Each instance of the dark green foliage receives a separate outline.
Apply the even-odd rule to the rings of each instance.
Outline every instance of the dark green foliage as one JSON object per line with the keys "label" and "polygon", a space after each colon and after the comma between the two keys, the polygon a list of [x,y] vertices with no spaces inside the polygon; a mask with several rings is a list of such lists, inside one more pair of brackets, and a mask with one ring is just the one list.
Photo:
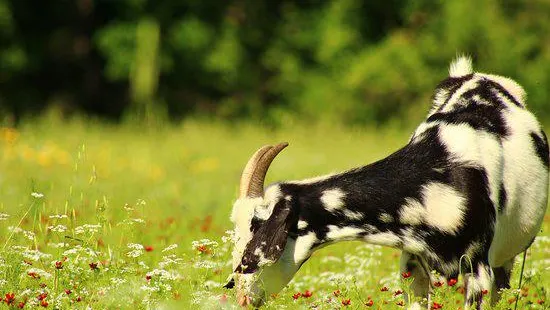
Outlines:
{"label": "dark green foliage", "polygon": [[143,59],[156,60],[151,66],[149,85],[155,92],[147,104],[163,106],[175,120],[192,114],[228,119],[254,117],[275,125],[303,119],[353,123],[381,123],[401,119],[419,119],[428,109],[432,89],[446,74],[448,62],[459,53],[472,54],[477,70],[510,76],[525,86],[529,96],[528,104],[543,118],[550,117],[550,110],[544,108],[549,100],[550,70],[550,4],[545,0],[477,1],[406,1],[402,0],[380,1],[338,0],[331,1],[179,0],[60,0],[54,1],[0,0],[0,110],[16,116],[37,112],[52,104],[65,112],[83,111],[118,119],[135,104],[135,89],[131,91],[132,74],[141,63],[136,60],[136,30],[140,21],[149,20],[161,30],[158,54]]}

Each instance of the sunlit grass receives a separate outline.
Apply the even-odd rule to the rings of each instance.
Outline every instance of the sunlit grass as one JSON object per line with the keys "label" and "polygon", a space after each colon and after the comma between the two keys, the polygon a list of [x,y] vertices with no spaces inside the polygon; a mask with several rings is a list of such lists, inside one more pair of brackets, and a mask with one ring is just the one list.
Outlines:
{"label": "sunlit grass", "polygon": [[[139,308],[178,307],[195,303],[198,308],[234,307],[233,292],[221,288],[230,270],[229,260],[230,244],[221,239],[231,227],[228,218],[232,203],[237,194],[240,173],[249,156],[261,145],[288,140],[290,146],[273,162],[267,181],[303,178],[338,171],[368,163],[385,156],[405,143],[411,131],[369,128],[349,129],[331,125],[297,126],[276,130],[250,124],[230,125],[188,121],[182,125],[147,129],[134,125],[114,126],[79,120],[61,122],[52,117],[25,122],[16,129],[4,127],[0,130],[0,258],[0,293],[5,305],[42,306],[68,308]],[[350,307],[360,308],[372,301],[372,308],[399,309],[403,296],[395,291],[407,289],[407,282],[398,275],[399,255],[397,251],[355,242],[348,242],[328,247],[316,253],[297,275],[294,281],[267,306],[273,308],[316,307],[326,309],[344,307],[349,298]],[[549,286],[550,250],[549,220],[547,216],[541,236],[529,252],[526,268],[526,296],[521,298],[519,310],[528,307],[543,309],[537,302],[547,300],[546,292],[541,289]],[[461,307],[462,297],[456,292],[460,282],[454,287],[444,286],[434,299],[448,309]],[[514,294],[510,291],[499,309],[505,309]],[[517,268],[512,284],[517,287]]]}

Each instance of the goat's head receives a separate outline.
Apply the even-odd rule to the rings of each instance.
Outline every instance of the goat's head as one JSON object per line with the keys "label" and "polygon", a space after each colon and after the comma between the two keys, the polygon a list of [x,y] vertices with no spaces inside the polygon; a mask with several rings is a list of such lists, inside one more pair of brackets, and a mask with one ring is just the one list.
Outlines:
{"label": "goat's head", "polygon": [[290,280],[299,267],[294,262],[293,248],[294,240],[289,238],[287,243],[288,233],[292,226],[296,224],[297,218],[296,209],[292,208],[290,198],[282,196],[277,186],[273,186],[264,193],[264,179],[270,164],[280,151],[286,147],[289,143],[281,143],[274,146],[265,146],[259,149],[249,160],[243,171],[240,186],[240,197],[234,204],[231,219],[235,225],[235,244],[233,252],[233,268],[234,272],[230,281],[225,287],[230,288],[235,286],[237,293],[237,299],[240,305],[245,306],[251,304],[255,306],[261,306],[270,294],[279,292]]}

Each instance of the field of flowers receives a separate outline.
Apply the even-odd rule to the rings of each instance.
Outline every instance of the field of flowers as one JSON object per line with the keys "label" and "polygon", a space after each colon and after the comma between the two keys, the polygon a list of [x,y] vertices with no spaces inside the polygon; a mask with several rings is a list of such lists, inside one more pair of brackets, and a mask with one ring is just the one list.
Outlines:
{"label": "field of flowers", "polygon": [[[267,181],[303,178],[340,170],[372,162],[404,144],[408,137],[408,130],[376,129],[345,129],[334,126],[298,127],[274,131],[255,125],[234,126],[193,122],[167,128],[146,129],[133,125],[115,126],[79,120],[62,122],[53,117],[24,122],[19,128],[0,127],[0,308],[180,309],[198,308],[211,309],[235,308],[233,292],[221,288],[230,272],[231,226],[228,218],[233,200],[237,195],[240,173],[250,154],[263,144],[289,140],[290,146],[273,163]],[[267,304],[269,309],[338,309],[404,309],[404,296],[412,279],[398,273],[399,255],[397,251],[356,242],[348,242],[321,249],[305,264],[290,285]],[[542,233],[528,252],[523,289],[507,291],[497,309],[512,309],[518,295],[518,309],[545,309],[549,308],[550,266],[550,216],[546,216]],[[438,284],[431,309],[461,309],[462,278]],[[517,288],[521,259],[517,260],[512,285]]]}

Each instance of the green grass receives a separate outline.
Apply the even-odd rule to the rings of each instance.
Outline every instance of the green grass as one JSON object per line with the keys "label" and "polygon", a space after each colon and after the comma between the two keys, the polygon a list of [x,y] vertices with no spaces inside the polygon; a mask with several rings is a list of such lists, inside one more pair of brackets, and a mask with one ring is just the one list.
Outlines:
{"label": "green grass", "polygon": [[[259,125],[224,125],[190,121],[182,125],[147,130],[134,125],[114,126],[79,120],[61,122],[52,118],[24,122],[18,129],[0,128],[0,209],[0,267],[0,292],[4,301],[14,293],[13,307],[23,302],[26,308],[40,305],[45,300],[49,307],[70,308],[179,308],[193,304],[199,308],[235,308],[233,292],[221,288],[230,272],[230,245],[221,239],[230,228],[229,214],[237,192],[241,170],[251,154],[263,144],[287,141],[291,144],[271,165],[267,181],[304,178],[338,171],[368,163],[385,156],[405,143],[411,131],[369,128],[349,129],[328,125],[293,127],[274,131]],[[347,241],[322,249],[305,264],[290,285],[268,304],[268,308],[311,308],[331,309],[343,307],[342,300],[350,299],[350,308],[363,308],[369,297],[373,300],[373,309],[401,309],[402,295],[395,295],[396,290],[407,290],[406,280],[400,280],[398,273],[399,251]],[[546,289],[550,284],[550,221],[547,215],[541,235],[529,252],[526,268],[525,296],[520,299],[518,309],[545,309],[549,303]],[[434,300],[443,304],[445,309],[455,309],[463,305],[459,292],[460,282],[454,287],[443,286],[437,293]],[[513,294],[510,290],[497,309],[507,309]],[[293,294],[310,290],[313,296],[293,299]],[[512,285],[517,286],[519,268],[515,268]],[[544,300],[546,304],[538,305],[537,300]]]}

